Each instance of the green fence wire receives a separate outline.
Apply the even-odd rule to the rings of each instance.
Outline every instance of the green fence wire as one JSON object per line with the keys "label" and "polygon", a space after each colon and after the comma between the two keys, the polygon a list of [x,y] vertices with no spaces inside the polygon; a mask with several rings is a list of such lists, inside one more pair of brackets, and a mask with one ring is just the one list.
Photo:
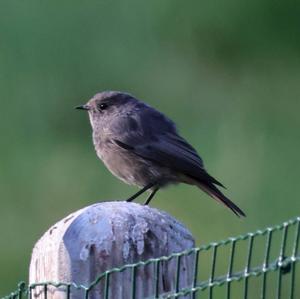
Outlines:
{"label": "green fence wire", "polygon": [[[137,298],[135,290],[137,285],[136,276],[138,269],[148,266],[153,266],[155,270],[153,296],[150,298],[193,298],[248,299],[259,298],[263,299],[270,298],[295,299],[300,298],[299,271],[296,267],[300,259],[299,246],[300,216],[279,225],[225,240],[167,256],[140,262],[111,269],[99,275],[96,280],[87,286],[74,283],[62,283],[48,282],[32,284],[28,286],[23,282],[18,285],[18,289],[2,299],[36,298],[34,291],[39,290],[39,298],[46,298],[50,288],[56,288],[64,291],[65,298],[72,298],[72,293],[79,289],[83,291],[83,298],[91,298],[90,294],[99,285],[104,288],[103,298],[110,298],[111,294],[110,284],[114,274],[130,270],[132,275],[131,292],[131,299]],[[167,293],[159,294],[159,272],[163,263],[168,263],[175,260],[176,268],[176,273],[174,273],[174,289]],[[181,263],[184,257],[192,257],[192,272],[193,276],[190,285],[180,288]]]}

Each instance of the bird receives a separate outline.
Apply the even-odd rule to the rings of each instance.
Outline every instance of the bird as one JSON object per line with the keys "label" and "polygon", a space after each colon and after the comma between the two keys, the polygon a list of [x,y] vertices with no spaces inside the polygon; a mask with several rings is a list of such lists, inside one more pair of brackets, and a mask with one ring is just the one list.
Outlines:
{"label": "bird", "polygon": [[203,161],[197,152],[179,133],[174,122],[158,110],[139,100],[129,93],[117,91],[104,91],[94,95],[86,104],[74,108],[87,111],[92,129],[93,142],[97,155],[114,176],[128,184],[137,186],[141,189],[126,200],[130,202],[145,192],[151,191],[144,204],[148,205],[158,190],[171,184],[183,183],[196,186],[213,198],[227,207],[238,216],[246,216],[242,210],[219,190],[226,187],[206,171]]}

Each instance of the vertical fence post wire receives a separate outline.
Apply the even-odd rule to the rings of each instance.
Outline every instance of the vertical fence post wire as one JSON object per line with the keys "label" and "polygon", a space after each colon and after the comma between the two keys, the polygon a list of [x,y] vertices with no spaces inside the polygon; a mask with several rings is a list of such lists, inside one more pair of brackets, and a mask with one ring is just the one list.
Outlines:
{"label": "vertical fence post wire", "polygon": [[291,279],[290,294],[290,299],[294,299],[295,285],[295,281],[296,263],[296,258],[298,254],[299,239],[300,229],[300,218],[298,218],[297,226],[295,232],[295,239],[293,248],[292,259]]}
{"label": "vertical fence post wire", "polygon": [[214,244],[213,246],[212,263],[211,272],[209,280],[209,299],[212,299],[213,297],[213,285],[215,274],[215,270],[216,260],[217,250],[219,245],[218,244]]}
{"label": "vertical fence post wire", "polygon": [[156,260],[154,264],[154,268],[155,274],[154,278],[155,286],[155,297],[153,298],[158,298],[159,294],[159,284],[160,268],[159,270],[160,266],[160,260]]}
{"label": "vertical fence post wire", "polygon": [[180,271],[181,259],[181,255],[178,255],[176,258],[176,271],[175,286],[175,292],[178,293],[179,289],[180,275]]}
{"label": "vertical fence post wire", "polygon": [[272,229],[268,229],[267,236],[265,254],[265,256],[263,264],[263,269],[262,267],[263,272],[262,285],[261,295],[261,299],[265,299],[266,295],[267,280],[267,276],[269,264],[270,249],[271,245],[273,232]]}
{"label": "vertical fence post wire", "polygon": [[134,299],[136,298],[136,275],[137,267],[135,266],[133,266],[131,270],[132,281],[131,290],[131,298]]}
{"label": "vertical fence post wire", "polygon": [[30,286],[29,287],[29,294],[28,295],[29,299],[32,299],[32,288],[34,287]]}
{"label": "vertical fence post wire", "polygon": [[231,287],[231,280],[233,265],[235,250],[236,246],[236,240],[232,240],[230,253],[230,257],[228,269],[227,276],[227,299],[230,299]]}
{"label": "vertical fence post wire", "polygon": [[247,299],[248,297],[248,288],[249,272],[251,265],[252,254],[253,244],[253,235],[252,233],[249,237],[248,246],[248,251],[246,264],[245,271],[244,276],[245,274],[244,287],[244,299]]}
{"label": "vertical fence post wire", "polygon": [[67,284],[66,289],[66,293],[67,299],[70,299],[71,287],[71,285],[69,284]]}
{"label": "vertical fence post wire", "polygon": [[277,288],[277,299],[279,299],[281,298],[281,294],[282,276],[282,268],[281,270],[282,263],[284,259],[286,243],[288,228],[288,223],[286,222],[285,221],[282,234],[282,238],[280,252],[279,257],[277,263],[278,267],[278,271]]}
{"label": "vertical fence post wire", "polygon": [[[196,249],[194,252],[195,257],[194,259],[194,263],[193,280],[193,286],[191,287],[195,288],[197,284],[198,272],[199,255],[199,249]],[[196,292],[193,291],[192,296],[193,299],[197,298],[196,297]]]}
{"label": "vertical fence post wire", "polygon": [[89,297],[89,288],[86,288],[85,291],[84,295],[84,299],[88,299]]}
{"label": "vertical fence post wire", "polygon": [[110,274],[108,271],[105,275],[105,279],[104,294],[104,298],[107,299],[109,298],[109,290],[110,278]]}
{"label": "vertical fence post wire", "polygon": [[268,270],[269,264],[269,260],[270,250],[272,238],[273,231],[270,229],[268,229],[267,236],[265,252],[265,256],[262,269],[263,270],[262,285],[261,295],[261,299],[265,299],[266,295],[267,277]]}
{"label": "vertical fence post wire", "polygon": [[44,299],[47,299],[47,294],[48,296],[47,291],[47,284],[45,283],[43,287],[44,295]]}

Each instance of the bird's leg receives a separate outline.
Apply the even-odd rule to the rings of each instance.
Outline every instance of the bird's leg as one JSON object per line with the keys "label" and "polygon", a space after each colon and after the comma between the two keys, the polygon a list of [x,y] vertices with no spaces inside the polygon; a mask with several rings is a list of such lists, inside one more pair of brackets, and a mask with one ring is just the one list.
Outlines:
{"label": "bird's leg", "polygon": [[155,187],[155,188],[148,197],[144,204],[144,205],[148,205],[156,193],[159,189],[159,187]]}
{"label": "bird's leg", "polygon": [[156,184],[154,183],[150,183],[144,187],[125,201],[130,202],[132,201],[140,195],[146,191],[151,188]]}

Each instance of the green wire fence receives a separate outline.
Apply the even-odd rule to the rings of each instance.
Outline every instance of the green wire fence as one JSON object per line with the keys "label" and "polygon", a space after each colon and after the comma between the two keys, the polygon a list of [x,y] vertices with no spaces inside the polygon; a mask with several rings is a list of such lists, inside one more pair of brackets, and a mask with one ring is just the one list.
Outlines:
{"label": "green wire fence", "polygon": [[[135,291],[137,282],[135,278],[138,270],[143,267],[155,267],[155,277],[153,277],[153,298],[228,298],[237,299],[270,298],[295,299],[300,298],[299,271],[296,266],[300,259],[299,246],[300,216],[279,225],[225,240],[167,256],[127,265],[109,270],[99,275],[95,281],[87,286],[72,283],[50,282],[38,283],[27,286],[24,282],[19,283],[17,290],[4,298],[8,299],[19,298],[34,298],[37,290],[44,295],[37,298],[47,298],[50,289],[54,288],[63,290],[66,298],[72,298],[72,291],[83,290],[83,298],[89,298],[95,288],[101,284],[105,289],[103,298],[110,298],[110,282],[114,279],[114,275],[129,270],[132,276],[131,289],[131,298],[137,298]],[[176,263],[176,270],[174,274],[174,290],[165,294],[159,294],[159,272],[162,266],[172,261]],[[179,281],[180,277],[181,261],[184,256],[190,256],[193,260],[193,274],[191,286],[184,288],[180,288]]]}

